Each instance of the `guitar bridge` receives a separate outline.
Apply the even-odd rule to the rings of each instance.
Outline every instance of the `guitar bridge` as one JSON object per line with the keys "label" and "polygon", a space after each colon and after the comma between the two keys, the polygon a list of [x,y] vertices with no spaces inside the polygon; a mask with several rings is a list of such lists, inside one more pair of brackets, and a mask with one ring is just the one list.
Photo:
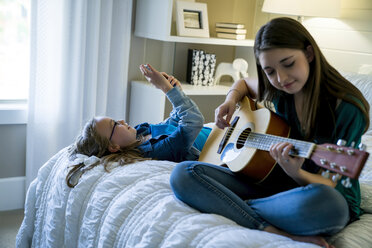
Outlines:
{"label": "guitar bridge", "polygon": [[221,154],[227,143],[231,135],[234,130],[239,119],[239,118],[237,115],[232,122],[230,127],[226,130],[225,134],[219,145],[217,153],[220,154]]}

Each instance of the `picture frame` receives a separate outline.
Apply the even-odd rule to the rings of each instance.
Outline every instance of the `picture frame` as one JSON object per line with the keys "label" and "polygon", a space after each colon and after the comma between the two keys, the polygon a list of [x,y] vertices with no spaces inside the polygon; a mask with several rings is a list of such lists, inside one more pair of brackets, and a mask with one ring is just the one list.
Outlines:
{"label": "picture frame", "polygon": [[183,1],[176,1],[176,14],[177,34],[178,36],[201,37],[209,38],[210,37],[209,33],[209,29],[207,7],[206,3],[193,2]]}

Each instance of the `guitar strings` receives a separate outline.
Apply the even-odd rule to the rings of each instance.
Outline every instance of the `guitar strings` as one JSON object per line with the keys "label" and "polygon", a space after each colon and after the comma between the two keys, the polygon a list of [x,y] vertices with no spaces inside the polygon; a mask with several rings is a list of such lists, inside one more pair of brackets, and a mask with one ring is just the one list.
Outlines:
{"label": "guitar strings", "polygon": [[[245,146],[254,147],[259,149],[268,151],[271,145],[281,142],[288,142],[294,145],[296,152],[301,156],[302,153],[306,157],[308,150],[314,145],[309,142],[296,140],[288,138],[267,134],[256,133],[249,130],[244,129],[229,128],[227,135],[226,134],[227,138],[237,138],[236,144],[241,146]],[[236,130],[237,131],[243,131],[240,133],[232,133]]]}

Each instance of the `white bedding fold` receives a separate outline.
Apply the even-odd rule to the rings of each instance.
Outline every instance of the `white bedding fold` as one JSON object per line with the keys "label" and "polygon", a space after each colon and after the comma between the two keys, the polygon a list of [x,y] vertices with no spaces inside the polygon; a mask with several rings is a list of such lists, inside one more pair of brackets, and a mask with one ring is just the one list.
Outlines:
{"label": "white bedding fold", "polygon": [[[39,172],[37,180],[32,183],[27,194],[25,217],[17,237],[17,247],[54,247],[204,247],[318,247],[310,244],[296,242],[284,237],[260,231],[244,228],[224,217],[212,214],[203,214],[189,207],[175,198],[170,188],[169,177],[175,163],[166,161],[147,161],[116,168],[110,173],[104,171],[103,166],[99,166],[85,173],[80,180],[79,184],[73,189],[68,188],[65,181],[68,163],[66,148],[57,154],[45,164]],[[371,218],[365,218],[361,224],[371,226]],[[347,246],[336,247],[353,247],[345,241]]]}

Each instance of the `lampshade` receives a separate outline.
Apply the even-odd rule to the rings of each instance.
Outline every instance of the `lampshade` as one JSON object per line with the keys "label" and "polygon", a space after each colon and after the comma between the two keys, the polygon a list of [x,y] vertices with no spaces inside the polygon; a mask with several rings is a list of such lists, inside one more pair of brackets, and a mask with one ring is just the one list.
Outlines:
{"label": "lampshade", "polygon": [[262,11],[272,13],[291,15],[301,16],[332,17],[336,17],[340,16],[341,6],[341,0],[264,0]]}

